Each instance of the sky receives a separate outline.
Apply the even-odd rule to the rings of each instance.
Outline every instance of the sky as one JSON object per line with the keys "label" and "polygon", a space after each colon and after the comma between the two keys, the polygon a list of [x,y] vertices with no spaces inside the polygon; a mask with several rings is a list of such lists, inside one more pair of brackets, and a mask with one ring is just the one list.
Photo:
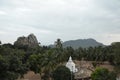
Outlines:
{"label": "sky", "polygon": [[113,42],[120,42],[120,0],[0,0],[0,39],[2,43],[14,43],[17,39],[18,37],[23,36],[27,36],[31,33],[32,33],[37,36],[38,41],[43,45],[47,45],[52,44],[57,40],[55,39],[60,38],[63,42],[69,40],[83,39],[92,38],[106,45],[110,45]]}

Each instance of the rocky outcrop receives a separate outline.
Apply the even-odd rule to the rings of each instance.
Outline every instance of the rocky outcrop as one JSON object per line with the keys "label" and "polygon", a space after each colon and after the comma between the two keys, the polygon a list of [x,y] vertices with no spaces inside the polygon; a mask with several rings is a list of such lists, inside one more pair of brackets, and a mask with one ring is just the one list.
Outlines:
{"label": "rocky outcrop", "polygon": [[17,46],[23,46],[34,47],[39,45],[39,44],[35,35],[34,34],[30,34],[30,35],[27,36],[29,37],[26,37],[22,36],[24,37],[20,37],[17,39],[18,40],[14,42],[14,45]]}

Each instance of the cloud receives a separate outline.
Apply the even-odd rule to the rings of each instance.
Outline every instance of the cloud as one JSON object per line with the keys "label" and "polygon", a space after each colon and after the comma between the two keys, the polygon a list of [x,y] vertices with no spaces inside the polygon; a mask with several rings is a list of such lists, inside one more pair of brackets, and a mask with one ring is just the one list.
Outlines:
{"label": "cloud", "polygon": [[0,10],[0,15],[5,15],[8,14],[4,11]]}
{"label": "cloud", "polygon": [[[15,42],[16,38],[22,35],[28,35],[29,33],[33,33],[37,36],[39,40],[43,42],[43,44],[49,44],[55,41],[56,38],[60,37],[63,41],[71,39],[84,38],[94,38],[99,41],[106,43],[104,44],[109,44],[113,41],[117,41],[120,40],[118,37],[120,33],[119,24],[120,26],[120,15],[119,17],[120,11],[120,1],[118,0],[113,0],[109,1],[105,0],[1,0],[0,3],[0,38],[2,41],[11,42],[14,39]],[[8,41],[4,36],[9,36],[11,35],[12,36],[12,40],[11,41],[11,37]],[[111,38],[107,37],[107,36],[111,34],[118,34],[118,36],[111,36]],[[108,34],[105,37],[104,34]]]}

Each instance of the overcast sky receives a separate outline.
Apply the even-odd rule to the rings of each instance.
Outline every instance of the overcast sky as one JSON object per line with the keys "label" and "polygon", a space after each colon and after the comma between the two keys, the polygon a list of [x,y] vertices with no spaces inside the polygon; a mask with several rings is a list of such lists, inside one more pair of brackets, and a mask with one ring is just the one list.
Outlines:
{"label": "overcast sky", "polygon": [[13,43],[20,36],[27,36],[31,33],[35,34],[39,42],[43,45],[53,44],[56,39],[59,38],[63,41],[79,39],[93,38],[102,43],[108,45],[112,43],[113,42],[120,41],[120,0],[0,0],[0,40],[4,43]]}

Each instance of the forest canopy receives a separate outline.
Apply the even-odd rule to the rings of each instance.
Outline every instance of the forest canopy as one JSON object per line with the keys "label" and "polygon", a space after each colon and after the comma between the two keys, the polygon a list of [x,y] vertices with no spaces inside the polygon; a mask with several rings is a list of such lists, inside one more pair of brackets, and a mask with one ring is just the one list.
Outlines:
{"label": "forest canopy", "polygon": [[18,77],[22,77],[27,71],[31,70],[35,72],[36,73],[44,73],[44,75],[42,75],[42,77],[44,80],[48,80],[51,76],[51,74],[57,67],[60,64],[67,61],[70,55],[71,56],[72,56],[74,60],[79,60],[79,61],[83,58],[87,61],[109,61],[112,65],[116,67],[115,71],[116,70],[119,74],[120,62],[120,42],[113,43],[109,46],[102,47],[102,46],[95,47],[83,48],[73,49],[72,47],[68,47],[64,48],[62,47],[62,43],[61,39],[57,39],[55,42],[55,46],[57,46],[53,48],[46,46],[38,46],[31,48],[33,47],[23,46],[17,46],[10,44],[1,44],[0,47],[0,69],[1,73],[0,74],[0,78],[3,80],[14,80],[18,78]]}

